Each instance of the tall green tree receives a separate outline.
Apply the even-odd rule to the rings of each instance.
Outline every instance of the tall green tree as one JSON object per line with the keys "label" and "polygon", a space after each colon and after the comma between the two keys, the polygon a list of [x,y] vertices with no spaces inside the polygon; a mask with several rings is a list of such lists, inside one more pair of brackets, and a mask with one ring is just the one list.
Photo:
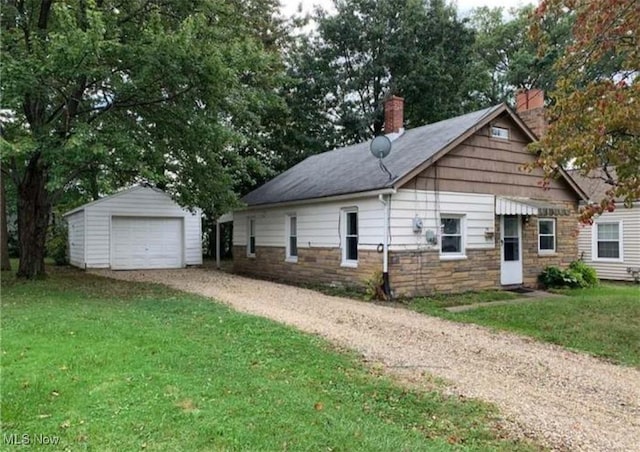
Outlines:
{"label": "tall green tree", "polygon": [[482,7],[474,9],[470,19],[471,25],[476,32],[473,63],[477,74],[482,79],[481,88],[475,94],[481,104],[493,104],[511,100],[516,90],[538,88],[547,91],[552,90],[555,86],[557,75],[553,65],[564,52],[570,41],[573,16],[564,14],[552,14],[539,24],[544,31],[550,45],[542,53],[538,53],[538,46],[531,34],[532,17],[534,9],[532,5],[510,10],[508,15],[503,8]]}
{"label": "tall green tree", "polygon": [[[383,100],[392,93],[405,97],[406,125],[410,127],[446,118],[473,108],[472,99],[468,94],[472,89],[474,78],[465,64],[471,58],[474,35],[467,25],[458,19],[454,7],[441,0],[336,0],[334,4],[336,13],[331,15],[321,10],[316,13],[317,31],[305,46],[300,46],[293,62],[299,74],[305,74],[296,87],[295,94],[312,95],[312,108],[323,107],[318,123],[325,124],[329,121],[340,135],[339,144],[346,144],[360,141],[381,132],[383,125]],[[335,142],[330,136],[329,143]]]}
{"label": "tall green tree", "polygon": [[277,149],[271,168],[276,172],[284,171],[309,156],[334,148],[342,143],[340,133],[335,124],[337,119],[332,113],[336,105],[327,95],[327,86],[331,86],[333,78],[332,74],[326,71],[324,63],[315,58],[309,58],[312,52],[309,48],[310,42],[306,39],[293,39],[286,44],[287,74],[280,88],[281,97],[288,107],[278,119],[279,124],[274,130],[272,149]]}
{"label": "tall green tree", "polygon": [[235,201],[234,189],[245,177],[252,160],[236,150],[243,140],[240,116],[247,113],[247,104],[258,115],[263,102],[270,103],[273,89],[265,79],[279,63],[273,52],[264,51],[268,34],[256,38],[250,8],[261,2],[242,2],[235,0],[134,0],[123,2],[112,0],[10,0],[2,3],[2,53],[1,80],[2,106],[11,116],[2,127],[2,170],[17,186],[20,259],[18,275],[31,278],[44,274],[45,239],[52,207],[68,187],[81,184],[87,192],[97,193],[102,185],[112,187],[138,180],[160,182],[184,205],[210,206],[219,213],[227,210]]}

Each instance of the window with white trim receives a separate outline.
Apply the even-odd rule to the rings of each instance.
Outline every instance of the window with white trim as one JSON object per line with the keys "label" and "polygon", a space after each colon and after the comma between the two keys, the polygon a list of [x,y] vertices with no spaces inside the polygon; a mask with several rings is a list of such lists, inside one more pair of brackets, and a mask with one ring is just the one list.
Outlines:
{"label": "window with white trim", "polygon": [[440,254],[444,257],[461,257],[465,256],[464,218],[462,215],[442,215],[440,220],[441,240]]}
{"label": "window with white trim", "polygon": [[490,129],[491,137],[494,138],[509,140],[509,129],[501,127],[492,126]]}
{"label": "window with white trim", "polygon": [[255,257],[256,248],[255,233],[255,218],[248,218],[247,233],[247,256],[251,257]]}
{"label": "window with white trim", "polygon": [[297,242],[297,216],[294,214],[290,214],[286,216],[286,259],[286,260],[290,262],[297,262],[298,255]]}
{"label": "window with white trim", "polygon": [[556,220],[553,218],[540,218],[538,221],[538,252],[542,254],[547,253],[556,253]]}
{"label": "window with white trim", "polygon": [[357,266],[358,258],[358,212],[356,208],[342,210],[342,219],[343,225],[342,230],[343,234],[342,241],[342,264],[348,266]]}
{"label": "window with white trim", "polygon": [[613,222],[596,222],[593,227],[593,236],[594,240],[593,247],[593,255],[595,260],[622,261],[622,224],[618,221]]}

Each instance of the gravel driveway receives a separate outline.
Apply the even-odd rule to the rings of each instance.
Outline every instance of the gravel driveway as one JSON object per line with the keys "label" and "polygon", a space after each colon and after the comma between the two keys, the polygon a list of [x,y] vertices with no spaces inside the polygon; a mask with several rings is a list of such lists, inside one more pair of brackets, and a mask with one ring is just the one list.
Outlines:
{"label": "gravel driveway", "polygon": [[237,310],[269,318],[324,337],[334,343],[360,352],[367,360],[382,363],[389,372],[398,375],[414,384],[429,386],[429,374],[445,379],[452,393],[488,401],[497,405],[515,430],[555,449],[562,450],[640,451],[640,371],[607,363],[591,357],[508,333],[494,333],[483,327],[455,323],[397,308],[388,307],[323,295],[309,290],[232,275],[208,269],[181,269],[177,270],[134,271],[121,272],[99,271],[94,273],[118,279],[155,282],[220,300]]}

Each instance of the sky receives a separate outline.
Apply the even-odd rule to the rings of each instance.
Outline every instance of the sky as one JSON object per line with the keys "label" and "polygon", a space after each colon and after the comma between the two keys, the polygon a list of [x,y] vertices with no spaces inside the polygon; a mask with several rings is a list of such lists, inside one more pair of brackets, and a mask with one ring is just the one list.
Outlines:
{"label": "sky", "polygon": [[[465,16],[474,8],[483,6],[496,7],[500,6],[508,9],[512,7],[518,7],[526,5],[530,3],[537,3],[537,0],[450,0],[457,4],[461,16]],[[285,16],[289,16],[297,12],[298,5],[302,4],[303,12],[308,12],[312,11],[315,5],[321,6],[325,9],[329,9],[332,4],[332,0],[280,0],[282,5],[282,10]]]}

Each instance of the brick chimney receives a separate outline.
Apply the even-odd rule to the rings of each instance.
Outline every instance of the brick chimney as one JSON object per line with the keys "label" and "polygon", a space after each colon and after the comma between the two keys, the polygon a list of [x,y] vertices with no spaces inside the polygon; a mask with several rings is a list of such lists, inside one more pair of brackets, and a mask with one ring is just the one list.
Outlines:
{"label": "brick chimney", "polygon": [[532,89],[528,90],[521,90],[516,93],[516,112],[529,128],[540,138],[545,133],[547,125],[544,108],[544,91],[539,89]]}
{"label": "brick chimney", "polygon": [[385,121],[384,124],[384,133],[387,134],[400,133],[403,131],[404,117],[404,99],[394,95],[387,99],[384,104]]}

